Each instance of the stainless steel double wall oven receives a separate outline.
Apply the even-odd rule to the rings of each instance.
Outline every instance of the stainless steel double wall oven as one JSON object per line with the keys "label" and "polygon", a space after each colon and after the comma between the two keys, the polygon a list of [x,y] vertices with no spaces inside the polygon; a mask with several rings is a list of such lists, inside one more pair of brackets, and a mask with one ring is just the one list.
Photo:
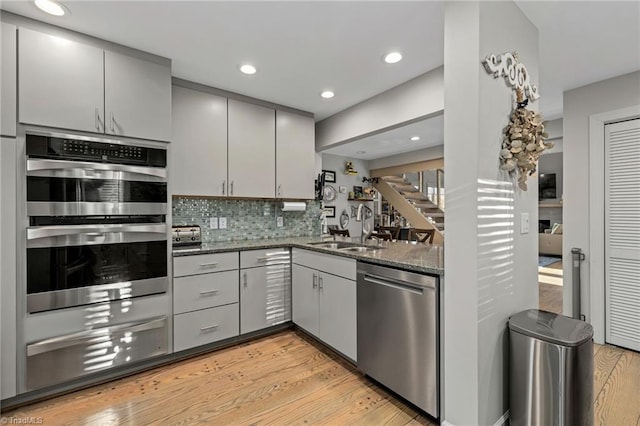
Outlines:
{"label": "stainless steel double wall oven", "polygon": [[24,390],[32,390],[67,382],[89,374],[168,353],[170,345],[169,332],[170,295],[167,213],[168,205],[166,144],[144,141],[113,140],[86,136],[72,136],[27,131],[25,138],[26,167],[25,177],[27,225],[26,232],[24,328],[25,360]]}
{"label": "stainless steel double wall oven", "polygon": [[160,149],[94,141],[26,134],[27,169],[26,180],[28,225],[27,232],[27,311],[30,313],[165,292],[168,286],[167,259],[167,199],[166,150]]}

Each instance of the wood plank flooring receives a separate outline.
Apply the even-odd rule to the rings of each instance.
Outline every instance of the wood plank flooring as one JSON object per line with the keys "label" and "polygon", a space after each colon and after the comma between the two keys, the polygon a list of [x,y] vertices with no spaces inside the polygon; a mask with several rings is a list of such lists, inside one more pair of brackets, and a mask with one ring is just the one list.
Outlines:
{"label": "wood plank flooring", "polygon": [[289,425],[331,424],[336,425],[434,425],[428,419],[366,379],[351,365],[299,332],[287,331],[248,343],[193,358],[126,378],[3,413],[3,417],[41,417],[45,424],[61,425],[170,424],[256,425],[260,424]]}
{"label": "wood plank flooring", "polygon": [[538,270],[539,300],[539,309],[560,314],[562,313],[563,287],[562,262],[561,260],[546,267],[539,267]]}
{"label": "wood plank flooring", "polygon": [[[301,333],[294,331],[286,331],[265,338],[190,359],[129,377],[2,413],[3,418],[40,417],[46,425],[180,425],[203,424],[226,425],[314,425],[319,424],[342,425],[433,425],[429,419],[363,377],[353,366]],[[640,426],[640,353],[608,345],[594,345],[594,424],[598,426]]]}

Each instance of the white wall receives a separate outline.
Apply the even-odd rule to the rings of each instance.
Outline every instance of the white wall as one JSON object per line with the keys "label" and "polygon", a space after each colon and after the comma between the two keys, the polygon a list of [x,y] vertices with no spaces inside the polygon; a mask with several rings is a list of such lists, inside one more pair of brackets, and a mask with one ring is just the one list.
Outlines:
{"label": "white wall", "polygon": [[[362,177],[369,177],[369,168],[366,161],[327,154],[322,154],[322,166],[323,170],[328,170],[335,171],[336,175],[336,183],[325,183],[334,187],[338,193],[336,198],[333,202],[324,201],[325,206],[336,206],[336,218],[327,218],[327,225],[339,225],[339,218],[342,211],[346,211],[349,216],[351,216],[351,206],[357,207],[363,202],[358,202],[348,201],[348,192],[353,191],[353,186],[367,186],[362,181]],[[361,222],[356,222],[354,218],[350,218],[348,229],[351,237],[359,237],[361,234]],[[358,175],[348,175],[344,174],[344,165],[346,161],[351,161],[358,172]],[[347,186],[347,193],[343,194],[339,193],[339,186]],[[373,229],[373,217],[367,221],[369,229]],[[366,202],[366,205],[373,210],[373,202]]]}
{"label": "white wall", "polygon": [[444,95],[443,74],[443,68],[439,67],[387,91],[373,97],[317,123],[316,128],[316,150],[321,151],[331,147],[373,134],[392,129],[442,112]]}
{"label": "white wall", "polygon": [[535,227],[527,234],[519,233],[520,213],[529,213],[531,223],[537,224],[537,179],[530,179],[527,193],[516,189],[512,180],[499,171],[498,155],[504,129],[513,104],[512,89],[507,87],[503,78],[495,79],[481,66],[481,59],[492,53],[499,54],[516,50],[536,85],[538,74],[538,31],[513,2],[447,2],[445,9],[445,134],[444,155],[447,178],[447,228],[445,258],[444,313],[444,422],[455,425],[491,425],[499,421],[508,409],[508,352],[507,323],[509,316],[525,309],[537,307],[537,231]]}
{"label": "white wall", "polygon": [[[586,255],[586,259],[583,263],[581,276],[582,286],[582,312],[586,317],[587,321],[591,321],[590,299],[589,294],[591,288],[590,277],[592,261],[602,263],[603,259],[591,259],[590,235],[597,230],[590,229],[590,214],[589,207],[590,191],[589,180],[590,168],[589,145],[589,116],[634,106],[640,105],[640,72],[635,72],[571,90],[564,93],[563,114],[563,142],[564,147],[563,166],[564,174],[563,231],[564,235],[563,254],[564,285],[563,290],[563,309],[565,314],[570,313],[572,308],[572,276],[570,251],[572,247],[581,248]],[[598,326],[594,324],[597,336]]]}
{"label": "white wall", "polygon": [[370,160],[368,162],[370,170],[395,166],[442,158],[444,157],[444,145],[437,146],[409,152],[399,154],[378,159]]}

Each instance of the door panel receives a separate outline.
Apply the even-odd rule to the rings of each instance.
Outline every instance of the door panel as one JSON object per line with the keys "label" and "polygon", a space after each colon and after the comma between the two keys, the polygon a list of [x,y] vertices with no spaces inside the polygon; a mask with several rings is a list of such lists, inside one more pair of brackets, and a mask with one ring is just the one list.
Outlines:
{"label": "door panel", "polygon": [[320,307],[320,338],[325,342],[353,360],[357,359],[356,311],[356,282],[325,273],[321,273],[319,281]]}
{"label": "door panel", "polygon": [[169,66],[162,65],[109,51],[105,51],[104,70],[105,92],[105,132],[111,134],[155,140],[169,141],[171,137],[171,71]]}
{"label": "door panel", "polygon": [[640,351],[640,280],[640,216],[640,164],[640,118],[629,121],[607,125],[605,143],[605,258],[606,280],[606,342]]}
{"label": "door panel", "polygon": [[236,197],[248,197],[273,198],[275,194],[275,111],[272,109],[240,101],[229,99],[228,104],[228,155],[229,195]]}
{"label": "door panel", "polygon": [[315,167],[315,130],[313,118],[283,111],[277,109],[276,114],[276,198],[292,198],[313,199],[315,195],[314,189]]}
{"label": "door panel", "polygon": [[293,306],[292,308],[293,322],[315,336],[320,338],[319,329],[319,303],[317,285],[318,272],[312,269],[294,264],[292,266],[293,276],[292,283],[292,294]]}
{"label": "door panel", "polygon": [[20,28],[18,32],[19,61],[18,66],[19,86],[18,90],[19,102],[19,122],[100,133],[104,132],[104,91],[103,50],[87,45],[26,29]]}

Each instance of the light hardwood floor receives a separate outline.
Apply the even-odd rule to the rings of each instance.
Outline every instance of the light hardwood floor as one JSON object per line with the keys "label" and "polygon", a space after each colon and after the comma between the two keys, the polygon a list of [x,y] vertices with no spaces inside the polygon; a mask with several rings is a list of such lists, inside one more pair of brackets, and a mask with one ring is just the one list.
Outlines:
{"label": "light hardwood floor", "polygon": [[293,425],[329,424],[336,425],[426,425],[433,425],[427,418],[364,378],[353,366],[298,332],[286,331],[275,335],[201,356],[39,403],[1,414],[5,417],[41,417],[45,424],[63,425],[182,424],[246,425],[260,424]]}
{"label": "light hardwood floor", "polygon": [[538,274],[539,296],[539,309],[560,314],[562,313],[562,305],[563,277],[562,262],[561,260],[545,267],[538,267]]}
{"label": "light hardwood floor", "polygon": [[[3,413],[3,417],[40,417],[46,425],[124,425],[179,424],[247,425],[251,424],[294,425],[330,424],[335,425],[432,425],[429,419],[395,398],[366,379],[351,365],[298,332],[287,331],[258,340],[182,361],[178,363]],[[594,424],[598,426],[640,426],[640,354],[607,345],[594,345]]]}

